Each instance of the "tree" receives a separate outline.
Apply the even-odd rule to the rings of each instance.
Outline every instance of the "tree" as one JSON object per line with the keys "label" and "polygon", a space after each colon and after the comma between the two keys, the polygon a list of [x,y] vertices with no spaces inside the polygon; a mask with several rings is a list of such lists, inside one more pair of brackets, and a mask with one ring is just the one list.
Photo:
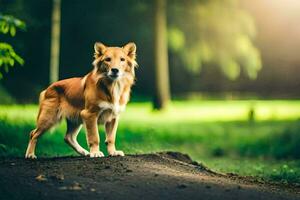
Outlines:
{"label": "tree", "polygon": [[251,79],[255,79],[262,66],[259,52],[253,44],[253,40],[255,36],[255,26],[251,17],[243,10],[239,6],[239,0],[221,0],[199,1],[190,0],[183,3],[179,1],[170,9],[172,18],[171,24],[169,30],[169,43],[170,47],[182,60],[184,64],[190,71],[199,72],[202,65],[218,66],[226,76],[231,80],[235,80],[242,72]]}
{"label": "tree", "polygon": [[59,79],[59,68],[60,40],[60,33],[61,13],[61,0],[53,0],[52,17],[52,23],[51,42],[51,46],[50,65],[50,75],[49,80],[51,84]]}
{"label": "tree", "polygon": [[[0,42],[0,69],[5,69],[3,70],[7,73],[9,71],[9,67],[14,67],[15,63],[22,65],[24,64],[24,60],[14,51],[13,47],[9,44],[4,42]],[[10,15],[4,15],[0,14],[0,33],[3,34],[8,34],[12,37],[16,36],[17,29],[24,30],[25,30],[26,27],[24,22]],[[3,76],[3,75],[0,70],[0,80]]]}
{"label": "tree", "polygon": [[155,46],[154,50],[155,58],[155,76],[156,90],[155,94],[154,108],[161,109],[165,107],[170,98],[167,44],[174,53],[180,57],[185,67],[192,72],[200,72],[203,65],[214,66],[218,66],[227,78],[234,81],[242,72],[251,79],[255,79],[262,66],[260,54],[258,50],[253,43],[255,36],[255,25],[250,15],[239,7],[239,0],[218,0],[200,1],[196,0],[178,1],[173,1],[173,4],[169,4],[168,9],[170,20],[168,31],[168,36],[166,36],[167,25],[166,20],[166,0],[155,0],[155,25],[154,34]]}
{"label": "tree", "polygon": [[170,98],[169,73],[168,64],[168,58],[167,39],[167,35],[166,4],[166,0],[155,0],[154,33],[154,57],[155,63],[155,90],[154,109],[162,109],[166,107],[168,102]]}

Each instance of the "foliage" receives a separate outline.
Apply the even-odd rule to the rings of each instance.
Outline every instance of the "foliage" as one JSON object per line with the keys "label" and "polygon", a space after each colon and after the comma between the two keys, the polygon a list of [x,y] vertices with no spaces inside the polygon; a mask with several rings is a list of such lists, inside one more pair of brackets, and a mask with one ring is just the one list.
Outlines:
{"label": "foliage", "polygon": [[[288,14],[287,6],[282,7],[284,12],[289,15],[283,15],[268,5],[274,4],[264,4],[254,1],[240,1],[244,8],[251,13],[252,18],[243,10],[238,7],[234,10],[230,4],[220,8],[222,12],[216,11],[214,16],[220,16],[218,21],[222,22],[227,15],[223,14],[226,6],[230,8],[227,14],[234,15],[235,11],[241,11],[246,17],[235,16],[231,21],[227,20],[224,30],[217,35],[212,27],[221,28],[221,24],[217,25],[216,19],[211,23],[207,23],[202,19],[190,18],[190,15],[201,15],[196,13],[189,14],[195,9],[192,4],[208,7],[214,0],[173,0],[168,2],[167,11],[168,15],[169,39],[177,42],[169,55],[170,78],[172,97],[177,96],[189,95],[198,92],[219,96],[220,92],[233,92],[233,99],[235,94],[268,98],[277,97],[292,98],[299,97],[299,68],[296,61],[297,53],[288,48],[291,44],[298,48],[298,43],[294,40],[297,34],[292,34],[296,29],[291,30],[292,37],[287,37],[289,31],[278,26],[271,26],[277,20],[270,20],[260,12],[253,12],[257,9],[267,11],[283,20],[281,25],[289,25],[288,21],[292,18],[299,19],[292,12]],[[108,45],[118,46],[127,41],[134,41],[138,48],[138,62],[141,67],[137,71],[137,82],[132,94],[150,96],[151,100],[155,89],[154,78],[154,45],[153,38],[154,28],[153,21],[154,10],[153,1],[145,0],[133,0],[129,1],[116,0],[109,3],[105,1],[79,1],[75,3],[71,1],[66,1],[62,4],[63,14],[60,52],[64,59],[60,59],[60,76],[64,78],[83,75],[89,71],[94,42],[100,40]],[[4,85],[14,97],[23,102],[36,102],[35,94],[28,96],[28,92],[19,92],[17,85],[27,85],[35,91],[48,85],[51,23],[51,15],[52,1],[30,1],[18,0],[12,1],[0,0],[2,13],[10,13],[28,22],[28,33],[22,35],[18,32],[16,37],[12,38],[13,42],[5,41],[12,45],[18,54],[26,56],[26,67],[19,68],[17,73],[6,78]],[[255,81],[249,80],[243,76],[246,68],[239,64],[241,77],[232,82],[222,74],[221,67],[212,58],[209,62],[202,62],[202,70],[200,75],[191,72],[194,68],[186,65],[182,61],[183,54],[177,51],[180,50],[184,51],[195,46],[202,37],[212,45],[218,42],[227,41],[232,44],[235,39],[231,40],[225,38],[228,32],[226,28],[230,28],[234,31],[235,24],[242,19],[249,22],[242,24],[250,30],[244,34],[252,46],[259,46],[262,54],[270,56],[264,56],[264,73],[259,73],[259,80]],[[250,28],[253,24],[253,19],[258,19],[257,27],[262,29],[259,33],[259,41],[255,37],[255,31]],[[228,46],[223,45],[219,47],[227,54]],[[87,38],[81,42],[75,42],[79,38]],[[187,30],[187,25],[191,23],[191,31]],[[196,71],[201,69],[201,65],[195,67]],[[82,15],[82,12],[88,12],[90,15]],[[274,40],[277,36],[281,38],[280,41]],[[76,57],[71,49],[76,49]],[[280,32],[272,34],[273,29]],[[285,34],[281,34],[280,30],[285,30]],[[280,1],[282,5],[286,1]],[[75,22],[74,19],[82,19]],[[252,62],[251,56],[247,54]],[[202,24],[202,29],[198,28]],[[119,30],[123,30],[122,35]],[[208,40],[209,36],[213,39]],[[197,22],[197,26],[193,25]]]}
{"label": "foliage", "polygon": [[223,72],[229,79],[233,80],[240,76],[242,70],[250,79],[255,79],[262,66],[259,50],[253,45],[253,41],[255,34],[255,26],[251,17],[243,10],[238,6],[239,0],[228,0],[194,1],[190,0],[183,3],[174,4],[170,14],[171,26],[169,30],[169,47],[180,56],[187,67],[192,71],[200,71],[203,64],[216,65],[220,67]]}
{"label": "foliage", "polygon": [[[8,72],[9,68],[14,66],[16,62],[21,65],[25,64],[24,63],[24,60],[14,51],[13,47],[9,44],[4,42],[0,42],[0,69],[3,68],[6,73]],[[25,30],[26,27],[24,22],[12,16],[8,15],[4,15],[0,14],[0,33],[5,34],[9,34],[13,38],[16,34],[17,29],[24,30]],[[1,79],[3,75],[0,71],[0,77]]]}
{"label": "foliage", "polygon": [[279,180],[284,179],[284,182],[292,182],[299,181],[299,177],[297,175],[296,171],[289,166],[290,165],[284,164],[278,169],[273,169],[272,171],[271,178],[274,180]]}

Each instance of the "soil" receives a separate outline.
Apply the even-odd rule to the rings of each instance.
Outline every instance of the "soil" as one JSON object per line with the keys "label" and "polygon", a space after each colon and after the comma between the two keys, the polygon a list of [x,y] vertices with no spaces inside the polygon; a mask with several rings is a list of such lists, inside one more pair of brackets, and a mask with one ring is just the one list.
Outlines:
{"label": "soil", "polygon": [[161,153],[136,155],[130,155],[123,157],[113,157],[97,158],[93,159],[84,157],[69,157],[47,158],[40,158],[36,160],[27,160],[20,158],[0,158],[0,200],[27,199],[49,199],[53,200],[62,199],[141,199],[153,199],[157,200],[164,199],[203,199],[207,200],[212,199],[220,199],[224,200],[231,199],[256,200],[261,199],[265,200],[288,199],[300,199],[300,188],[293,186],[276,185],[257,181],[252,178],[233,175],[215,173],[204,166],[191,160],[187,155],[174,152],[165,152]]}

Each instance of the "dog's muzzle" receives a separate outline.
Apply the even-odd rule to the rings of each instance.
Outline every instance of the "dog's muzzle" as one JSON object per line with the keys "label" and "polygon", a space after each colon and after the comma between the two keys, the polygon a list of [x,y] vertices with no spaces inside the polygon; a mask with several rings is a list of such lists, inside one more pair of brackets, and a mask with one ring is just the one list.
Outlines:
{"label": "dog's muzzle", "polygon": [[119,78],[120,74],[119,69],[117,68],[112,68],[108,74],[109,78],[112,78],[110,79],[115,80]]}

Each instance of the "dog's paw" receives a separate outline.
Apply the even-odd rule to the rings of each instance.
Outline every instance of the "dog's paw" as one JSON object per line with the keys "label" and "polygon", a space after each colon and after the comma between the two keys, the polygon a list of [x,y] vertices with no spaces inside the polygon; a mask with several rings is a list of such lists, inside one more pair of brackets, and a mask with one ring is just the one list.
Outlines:
{"label": "dog's paw", "polygon": [[109,153],[109,156],[124,156],[125,155],[123,151],[119,150],[115,150],[115,151]]}
{"label": "dog's paw", "polygon": [[87,150],[83,150],[79,152],[80,155],[85,156],[90,156],[90,152],[87,151]]}
{"label": "dog's paw", "polygon": [[37,159],[36,155],[34,154],[26,154],[25,157],[27,159]]}
{"label": "dog's paw", "polygon": [[89,154],[91,158],[98,157],[104,157],[104,156],[103,152],[99,151],[95,151],[97,152],[90,152]]}

